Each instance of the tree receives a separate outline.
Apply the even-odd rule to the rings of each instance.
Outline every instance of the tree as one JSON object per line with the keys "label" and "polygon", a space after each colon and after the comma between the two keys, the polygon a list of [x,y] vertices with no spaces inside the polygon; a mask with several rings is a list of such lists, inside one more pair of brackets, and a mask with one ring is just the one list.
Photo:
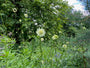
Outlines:
{"label": "tree", "polygon": [[79,29],[80,29],[82,20],[83,18],[83,14],[79,11],[73,11],[72,9],[66,13],[66,17],[68,17],[67,23],[64,24],[65,33],[68,34],[66,35],[70,37],[71,36],[75,37],[76,35],[76,30]]}
{"label": "tree", "polygon": [[79,0],[83,2],[86,8],[86,11],[87,9],[90,13],[90,0]]}

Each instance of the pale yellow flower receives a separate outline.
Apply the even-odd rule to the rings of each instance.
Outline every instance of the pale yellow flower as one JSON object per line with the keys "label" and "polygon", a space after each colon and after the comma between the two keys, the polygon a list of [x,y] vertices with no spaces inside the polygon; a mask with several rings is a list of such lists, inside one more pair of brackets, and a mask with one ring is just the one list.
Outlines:
{"label": "pale yellow flower", "polygon": [[15,8],[11,9],[14,11],[12,12],[17,12],[17,9]]}
{"label": "pale yellow flower", "polygon": [[28,15],[28,14],[24,14],[24,15],[27,19]]}
{"label": "pale yellow flower", "polygon": [[64,43],[63,48],[67,48],[67,45],[65,44]]}
{"label": "pale yellow flower", "polygon": [[51,37],[53,38],[51,39],[55,40],[59,38],[58,35],[55,35]]}
{"label": "pale yellow flower", "polygon": [[41,38],[41,41],[44,41],[44,38]]}
{"label": "pale yellow flower", "polygon": [[69,42],[66,42],[66,44],[69,44]]}
{"label": "pale yellow flower", "polygon": [[86,27],[83,27],[83,30],[86,30]]}
{"label": "pale yellow flower", "polygon": [[37,34],[37,35],[41,37],[45,36],[45,32],[46,33],[44,29],[40,28],[39,29],[38,28],[36,32]]}
{"label": "pale yellow flower", "polygon": [[21,48],[21,46],[18,47]]}
{"label": "pale yellow flower", "polygon": [[59,33],[62,33],[62,31],[59,31]]}
{"label": "pale yellow flower", "polygon": [[44,64],[44,62],[45,61],[41,60],[41,63]]}
{"label": "pale yellow flower", "polygon": [[51,56],[49,59],[52,60]]}
{"label": "pale yellow flower", "polygon": [[19,23],[20,22],[23,20],[19,19]]}

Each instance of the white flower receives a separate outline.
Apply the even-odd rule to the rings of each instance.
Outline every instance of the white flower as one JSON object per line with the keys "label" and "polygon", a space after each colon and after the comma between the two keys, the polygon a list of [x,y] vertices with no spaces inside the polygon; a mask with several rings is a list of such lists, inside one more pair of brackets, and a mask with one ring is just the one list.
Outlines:
{"label": "white flower", "polygon": [[59,8],[61,6],[57,5],[56,4],[55,8]]}
{"label": "white flower", "polygon": [[24,14],[24,15],[27,19],[28,15],[28,14]]}
{"label": "white flower", "polygon": [[36,20],[32,20],[35,22],[36,22]]}
{"label": "white flower", "polygon": [[9,36],[13,35],[12,34],[12,32],[8,33]]}
{"label": "white flower", "polygon": [[56,14],[58,13],[54,12],[52,13]]}
{"label": "white flower", "polygon": [[41,38],[41,41],[44,41],[44,38]]}
{"label": "white flower", "polygon": [[45,32],[46,33],[44,29],[40,28],[39,29],[38,28],[36,32],[37,34],[37,35],[41,37],[45,36]]}
{"label": "white flower", "polygon": [[67,45],[65,44],[64,43],[63,48],[67,48]]}
{"label": "white flower", "polygon": [[58,39],[58,35],[55,35],[51,38],[54,40]]}
{"label": "white flower", "polygon": [[13,12],[17,12],[17,9],[15,8],[13,8]]}
{"label": "white flower", "polygon": [[35,23],[36,26],[38,23]]}

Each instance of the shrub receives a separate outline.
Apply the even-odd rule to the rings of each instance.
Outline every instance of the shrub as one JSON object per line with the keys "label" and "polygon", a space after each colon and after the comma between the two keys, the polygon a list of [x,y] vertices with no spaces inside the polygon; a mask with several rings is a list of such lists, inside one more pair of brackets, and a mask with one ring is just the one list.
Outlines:
{"label": "shrub", "polygon": [[48,38],[51,36],[49,35],[55,34],[59,34],[59,31],[63,29],[63,25],[62,24],[67,22],[67,17],[66,19],[65,13],[70,9],[72,8],[69,6],[68,6],[67,2],[60,0],[49,0],[51,1],[46,0],[40,1],[42,0],[26,0],[28,1],[24,0],[17,0],[19,1],[13,0],[14,1],[10,0],[4,1],[5,0],[0,0],[0,9],[1,7],[0,13],[2,24],[0,24],[5,26],[7,30],[5,30],[6,34],[10,33],[11,32],[12,32],[12,36],[10,36],[16,39],[16,43],[20,44],[20,42],[25,40],[29,40],[35,37],[36,35],[36,30],[39,28],[44,28],[46,30],[47,34],[46,33],[46,38]]}

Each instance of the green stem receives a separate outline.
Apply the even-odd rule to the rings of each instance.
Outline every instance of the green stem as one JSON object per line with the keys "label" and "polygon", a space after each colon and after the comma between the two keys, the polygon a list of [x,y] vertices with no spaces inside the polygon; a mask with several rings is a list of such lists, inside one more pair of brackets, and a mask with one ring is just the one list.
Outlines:
{"label": "green stem", "polygon": [[[57,48],[56,50],[57,46],[57,41],[55,41],[55,54],[57,54]],[[57,59],[57,55],[56,58],[56,67],[58,68],[57,65],[58,67]]]}
{"label": "green stem", "polygon": [[41,56],[40,56],[42,59],[42,50],[41,41],[40,44],[40,48]]}

